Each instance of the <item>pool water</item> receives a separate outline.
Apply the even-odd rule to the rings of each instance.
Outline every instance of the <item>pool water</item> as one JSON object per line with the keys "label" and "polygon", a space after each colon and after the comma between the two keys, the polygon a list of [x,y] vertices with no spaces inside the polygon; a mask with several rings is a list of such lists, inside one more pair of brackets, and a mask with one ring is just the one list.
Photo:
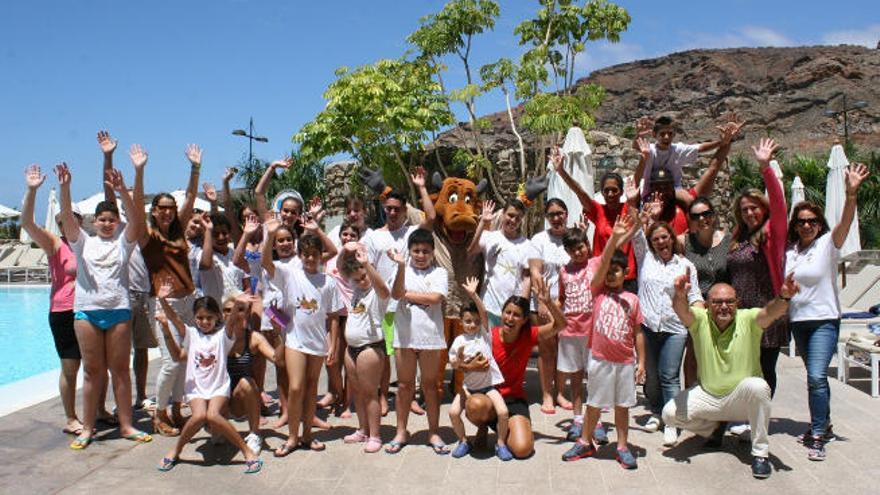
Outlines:
{"label": "pool water", "polygon": [[0,385],[11,383],[60,367],[48,321],[49,303],[49,286],[25,287],[0,287]]}

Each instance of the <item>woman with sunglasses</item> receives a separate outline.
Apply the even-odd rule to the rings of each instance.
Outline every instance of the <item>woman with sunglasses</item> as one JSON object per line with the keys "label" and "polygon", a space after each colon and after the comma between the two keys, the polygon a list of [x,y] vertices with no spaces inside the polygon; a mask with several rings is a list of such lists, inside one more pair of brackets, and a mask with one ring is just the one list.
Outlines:
{"label": "woman with sunglasses", "polygon": [[[781,183],[770,166],[770,161],[778,145],[771,139],[763,139],[753,150],[761,170],[768,196],[758,189],[746,189],[736,197],[733,207],[735,222],[732,241],[727,256],[727,270],[730,280],[739,298],[739,309],[762,308],[777,295],[784,279],[782,267],[785,247],[787,205]],[[790,336],[786,319],[782,317],[764,331],[761,344],[761,364],[763,375],[771,389],[771,397],[775,392],[777,383],[776,364],[781,346],[788,344]]]}
{"label": "woman with sunglasses", "polygon": [[803,443],[808,449],[808,459],[821,462],[826,456],[824,444],[832,437],[830,421],[830,390],[827,377],[827,371],[838,340],[841,314],[837,283],[840,249],[846,240],[855,214],[858,188],[869,175],[867,167],[862,164],[854,164],[846,170],[845,185],[846,198],[839,223],[831,230],[820,207],[807,201],[795,205],[788,228],[789,245],[785,255],[785,270],[801,287],[801,291],[791,298],[789,309],[791,328],[799,352],[804,362],[807,373],[808,399],[811,420],[810,429],[803,437]]}

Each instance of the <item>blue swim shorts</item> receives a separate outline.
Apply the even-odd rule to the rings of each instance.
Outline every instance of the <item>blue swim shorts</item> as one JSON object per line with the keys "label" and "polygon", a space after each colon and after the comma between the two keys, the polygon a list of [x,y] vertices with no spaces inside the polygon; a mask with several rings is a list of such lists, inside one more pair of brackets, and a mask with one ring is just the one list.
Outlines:
{"label": "blue swim shorts", "polygon": [[74,316],[75,320],[84,320],[89,322],[102,330],[108,330],[117,324],[132,319],[132,313],[130,309],[113,309],[111,310],[99,310],[77,311]]}

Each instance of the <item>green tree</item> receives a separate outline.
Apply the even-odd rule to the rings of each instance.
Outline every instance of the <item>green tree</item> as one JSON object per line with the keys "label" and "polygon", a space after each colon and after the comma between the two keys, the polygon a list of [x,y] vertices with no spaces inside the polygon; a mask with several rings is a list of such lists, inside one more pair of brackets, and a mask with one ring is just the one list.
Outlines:
{"label": "green tree", "polygon": [[520,165],[520,173],[523,178],[526,174],[526,159],[523,139],[517,128],[516,122],[513,113],[509,89],[508,84],[515,82],[517,75],[517,66],[513,61],[507,58],[502,58],[493,63],[485,65],[480,69],[480,75],[483,82],[483,90],[486,91],[499,87],[505,97],[506,108],[510,127],[517,140]]}
{"label": "green tree", "polygon": [[[297,150],[292,150],[289,156],[293,159],[294,165],[275,178],[269,185],[267,192],[268,202],[282,191],[292,189],[297,191],[307,201],[314,197],[325,198],[326,184],[324,180],[324,173],[325,163],[319,160],[309,159]],[[246,159],[239,161],[237,178],[245,185],[245,192],[236,198],[236,207],[240,208],[245,203],[254,204],[254,191],[260,179],[268,167],[269,162],[255,158],[252,163],[248,163]]]}
{"label": "green tree", "polygon": [[424,60],[407,60],[402,58],[394,60],[385,59],[351,70],[344,68],[337,69],[337,78],[323,94],[327,102],[325,109],[303,126],[292,139],[300,144],[300,152],[308,159],[322,158],[340,153],[349,153],[362,163],[372,167],[381,167],[388,182],[392,184],[406,184],[414,202],[417,197],[408,172],[423,153],[425,141],[428,135],[453,122],[453,116],[437,82],[433,78],[438,69]]}

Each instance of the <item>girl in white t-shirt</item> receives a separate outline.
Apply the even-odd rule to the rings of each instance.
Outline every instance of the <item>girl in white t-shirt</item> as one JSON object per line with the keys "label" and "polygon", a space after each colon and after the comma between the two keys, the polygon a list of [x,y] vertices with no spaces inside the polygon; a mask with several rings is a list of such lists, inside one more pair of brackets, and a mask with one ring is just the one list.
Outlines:
{"label": "girl in white t-shirt", "polygon": [[[425,398],[428,423],[428,445],[438,454],[448,454],[448,450],[438,433],[439,425],[439,395],[437,380],[442,353],[446,351],[442,304],[448,293],[448,276],[446,270],[434,264],[434,239],[431,231],[424,229],[416,229],[408,237],[409,260],[405,268],[405,284],[400,290],[392,291],[392,298],[399,300],[395,317],[394,347],[396,351],[396,362],[398,385],[398,404],[410,404],[414,398],[417,366],[421,376],[421,387]],[[397,407],[397,432],[395,437],[385,448],[387,453],[396,454],[407,444],[409,437],[407,427],[410,410],[405,407]]]}
{"label": "girl in white t-shirt", "polygon": [[[186,325],[167,300],[173,289],[172,284],[167,280],[157,291],[157,298],[163,309],[154,315],[161,327],[165,341],[172,359],[185,362],[185,398],[188,402],[192,413],[182,430],[175,445],[156,467],[161,471],[169,471],[175,466],[184,447],[206,422],[214,433],[219,433],[244,454],[247,474],[258,473],[263,463],[239,435],[235,428],[225,417],[223,412],[229,400],[231,383],[227,367],[227,358],[237,336],[243,332],[248,306],[243,302],[237,306],[229,318],[224,328],[220,306],[214,299],[208,296],[196,299],[193,305],[195,327]],[[169,319],[182,337],[182,346],[178,345],[168,324]]]}
{"label": "girl in white t-shirt", "polygon": [[[365,249],[360,244],[352,242],[345,245],[341,267],[343,275],[349,279],[354,291],[345,329],[345,338],[348,345],[345,357],[346,375],[354,392],[359,429],[343,438],[345,443],[365,443],[364,453],[377,453],[382,447],[380,435],[380,406],[377,391],[379,387],[384,366],[385,346],[382,322],[390,300],[391,292],[382,277],[370,263]],[[386,253],[398,266],[393,285],[395,292],[402,291],[405,283],[404,255],[392,249]]]}
{"label": "girl in white t-shirt", "polygon": [[[82,357],[84,372],[84,411],[82,432],[70,445],[70,449],[84,450],[92,441],[99,404],[103,404],[102,391],[106,390],[107,372],[111,374],[114,394],[116,398],[121,437],[142,443],[151,441],[151,436],[135,428],[132,423],[131,382],[129,365],[131,348],[131,313],[128,295],[128,259],[143,229],[144,219],[142,206],[136,207],[120,172],[114,168],[109,170],[105,184],[113,188],[121,198],[129,217],[129,222],[121,230],[119,212],[115,202],[103,201],[98,204],[94,213],[95,236],[88,235],[74,216],[70,194],[71,174],[67,165],[63,163],[56,166],[55,171],[60,185],[62,230],[77,260],[77,268],[74,303],[74,327]],[[142,177],[147,155],[138,148],[132,147],[132,159],[138,177]],[[135,180],[135,194],[142,194],[142,182]]]}
{"label": "girl in white t-shirt", "polygon": [[[292,316],[285,329],[285,363],[288,375],[288,416],[289,436],[286,442],[274,452],[277,457],[284,457],[294,450],[300,448],[322,451],[326,448],[323,443],[311,437],[312,421],[315,415],[317,386],[322,366],[326,360],[332,362],[338,342],[338,321],[335,314],[342,308],[334,280],[320,269],[323,247],[320,237],[307,233],[299,239],[298,248],[301,264],[288,264],[277,268],[272,264],[264,262],[264,270],[281,292],[285,310]],[[273,241],[279,222],[269,221],[269,242]],[[299,435],[299,423],[302,423],[302,436]]]}

